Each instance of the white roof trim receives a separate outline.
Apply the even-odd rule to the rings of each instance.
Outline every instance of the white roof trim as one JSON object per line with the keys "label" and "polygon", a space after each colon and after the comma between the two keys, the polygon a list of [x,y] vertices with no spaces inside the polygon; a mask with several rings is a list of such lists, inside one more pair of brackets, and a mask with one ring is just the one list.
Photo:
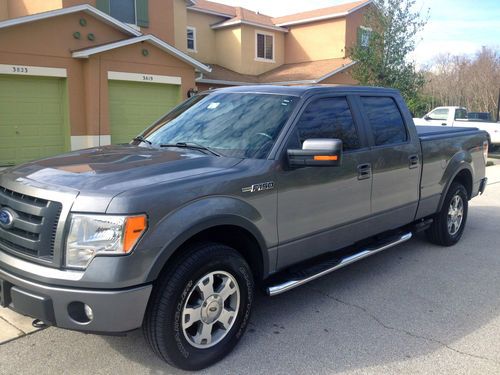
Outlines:
{"label": "white roof trim", "polygon": [[302,84],[318,84],[324,80],[349,68],[358,62],[354,61],[343,66],[338,68],[327,74],[317,79],[313,80],[301,80],[291,81],[269,82],[262,83],[254,82],[256,83],[245,82],[229,81],[210,79],[199,78],[195,81],[201,83],[214,84],[233,85],[237,86],[260,85],[279,85]]}
{"label": "white roof trim", "polygon": [[255,83],[247,82],[228,81],[222,80],[210,79],[198,78],[197,80],[196,78],[196,83],[215,84],[227,85],[232,86],[244,86],[257,85],[260,83],[253,82]]}
{"label": "white roof trim", "polygon": [[233,15],[224,13],[217,12],[215,11],[207,10],[199,8],[187,7],[187,10],[207,14],[218,16],[226,18],[231,18],[235,17],[234,13]]}
{"label": "white roof trim", "polygon": [[302,24],[319,21],[324,20],[344,17],[368,5],[372,3],[372,0],[371,0],[367,2],[359,5],[347,11],[339,13],[334,13],[327,15],[315,17],[294,21],[277,24],[277,26],[289,26]]}
{"label": "white roof trim", "polygon": [[200,70],[208,73],[211,72],[211,68],[194,59],[186,54],[170,45],[158,38],[152,35],[144,35],[124,40],[82,50],[73,52],[72,57],[75,58],[87,58],[92,55],[108,51],[114,49],[142,42],[148,42],[178,58]]}
{"label": "white roof trim", "polygon": [[235,20],[233,21],[226,21],[222,23],[216,24],[211,26],[212,29],[219,29],[223,28],[242,24],[276,31],[287,33],[289,31],[286,29],[281,27],[275,26],[266,25],[258,23],[248,21],[244,20]]}
{"label": "white roof trim", "polygon": [[141,32],[126,24],[87,4],[74,6],[26,16],[7,20],[0,22],[0,29],[42,20],[73,13],[80,12],[84,12],[91,15],[112,26],[119,29],[124,32],[134,36],[139,36],[143,34]]}

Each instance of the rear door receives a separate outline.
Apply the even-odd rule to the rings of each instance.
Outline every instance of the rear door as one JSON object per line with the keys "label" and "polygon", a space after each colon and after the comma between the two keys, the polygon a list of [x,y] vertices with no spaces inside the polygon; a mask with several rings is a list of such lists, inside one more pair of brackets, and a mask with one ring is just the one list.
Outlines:
{"label": "rear door", "polygon": [[[353,239],[357,237],[355,222],[370,215],[370,197],[371,191],[370,156],[362,128],[358,126],[350,98],[345,96],[315,98],[310,101],[300,115],[290,135],[283,153],[283,169],[277,173],[276,180],[278,191],[278,231],[280,244],[279,251],[278,268],[282,268],[299,261],[325,252],[329,252],[350,244]],[[304,141],[313,138],[337,138],[343,141],[343,154],[341,167],[309,167],[290,169],[286,161],[286,149],[301,149]]]}
{"label": "rear door", "polygon": [[421,171],[421,154],[420,143],[413,124],[408,124],[404,121],[410,116],[402,116],[402,110],[405,103],[400,103],[391,96],[377,96],[363,96],[359,98],[361,111],[365,119],[370,144],[372,148],[371,159],[373,177],[372,196],[372,220],[379,225],[381,230],[387,230],[399,227],[414,220],[419,198],[419,191]]}

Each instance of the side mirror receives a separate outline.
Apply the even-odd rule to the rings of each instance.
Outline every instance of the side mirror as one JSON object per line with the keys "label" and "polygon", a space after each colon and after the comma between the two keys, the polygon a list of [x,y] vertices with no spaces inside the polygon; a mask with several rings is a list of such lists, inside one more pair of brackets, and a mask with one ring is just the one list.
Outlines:
{"label": "side mirror", "polygon": [[424,115],[424,120],[429,121],[432,119],[430,116],[426,115],[425,117]]}
{"label": "side mirror", "polygon": [[287,150],[289,165],[292,167],[317,166],[337,166],[341,165],[342,153],[342,147],[343,149],[342,141],[338,139],[309,139],[304,141],[302,149],[298,150],[291,149]]}

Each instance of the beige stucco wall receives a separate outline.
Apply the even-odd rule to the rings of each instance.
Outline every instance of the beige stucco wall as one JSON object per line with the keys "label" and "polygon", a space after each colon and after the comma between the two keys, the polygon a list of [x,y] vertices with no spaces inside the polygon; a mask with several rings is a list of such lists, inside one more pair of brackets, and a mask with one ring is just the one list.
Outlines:
{"label": "beige stucco wall", "polygon": [[[177,42],[176,47],[178,48],[182,47],[182,51],[187,51],[190,56],[202,62],[209,64],[216,64],[217,63],[216,34],[220,31],[213,30],[210,26],[226,19],[222,17],[187,10],[187,22],[184,28],[184,36]],[[187,26],[196,27],[196,36],[197,52],[195,53],[187,50],[186,31]]]}
{"label": "beige stucco wall", "polygon": [[173,16],[174,28],[174,39],[175,47],[184,52],[187,52],[186,32],[187,18],[186,0],[173,0],[173,10],[174,18]]}
{"label": "beige stucco wall", "polygon": [[[133,45],[95,55],[87,59],[76,59],[72,57],[71,51],[124,39],[129,37],[116,29],[84,13],[76,13],[68,15],[3,29],[0,35],[0,64],[65,68],[67,72],[67,87],[69,106],[69,121],[72,136],[93,135],[104,134],[109,134],[108,89],[107,71],[114,71],[163,75],[181,77],[182,83],[181,93],[185,99],[188,89],[195,87],[195,75],[194,68],[169,54],[147,43]],[[84,37],[78,40],[72,37],[74,31],[80,31]],[[90,32],[94,33],[96,40],[92,42],[84,38]],[[79,23],[80,18],[87,19],[87,27],[82,27]],[[147,57],[142,54],[142,48],[147,48],[150,53]]]}
{"label": "beige stucco wall", "polygon": [[62,0],[1,0],[1,2],[7,3],[8,13],[8,18],[15,18],[20,17],[31,14],[43,12],[56,9],[62,8]]}
{"label": "beige stucco wall", "polygon": [[289,32],[285,37],[285,48],[286,50],[285,63],[295,63],[345,57],[346,51],[346,22],[345,18],[340,18],[299,25],[291,26]]}
{"label": "beige stucco wall", "polygon": [[242,37],[241,28],[237,27],[231,27],[217,30],[216,35],[216,48],[217,64],[229,69],[239,72],[242,68],[242,60],[241,43]]}
{"label": "beige stucco wall", "polygon": [[346,17],[346,44],[347,56],[350,52],[350,49],[356,45],[358,41],[358,27],[364,25],[365,21],[365,15],[368,8],[363,8],[351,14]]}
{"label": "beige stucco wall", "polygon": [[[242,25],[242,67],[238,72],[243,74],[258,75],[281,66],[285,60],[285,54],[284,33],[260,28],[247,25]],[[265,34],[270,34],[274,35],[274,62],[262,61],[256,61],[256,32],[261,32]]]}
{"label": "beige stucco wall", "polygon": [[7,1],[3,0],[4,1],[0,1],[0,21],[4,20],[8,18],[8,5]]}
{"label": "beige stucco wall", "polygon": [[350,85],[355,85],[359,84],[359,82],[352,78],[351,74],[352,70],[352,68],[348,68],[348,69],[334,75],[333,76],[322,81],[320,84],[331,84]]}

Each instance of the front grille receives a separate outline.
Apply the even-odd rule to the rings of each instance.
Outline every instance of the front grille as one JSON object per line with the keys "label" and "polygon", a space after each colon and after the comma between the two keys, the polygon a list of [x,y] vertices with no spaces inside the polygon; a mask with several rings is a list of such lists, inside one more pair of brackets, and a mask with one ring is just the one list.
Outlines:
{"label": "front grille", "polygon": [[44,260],[53,260],[57,226],[62,209],[62,204],[58,202],[42,199],[19,193],[0,186],[0,209],[6,208],[13,214],[14,218],[12,226],[7,228],[0,225],[0,248],[6,251],[43,259]]}

